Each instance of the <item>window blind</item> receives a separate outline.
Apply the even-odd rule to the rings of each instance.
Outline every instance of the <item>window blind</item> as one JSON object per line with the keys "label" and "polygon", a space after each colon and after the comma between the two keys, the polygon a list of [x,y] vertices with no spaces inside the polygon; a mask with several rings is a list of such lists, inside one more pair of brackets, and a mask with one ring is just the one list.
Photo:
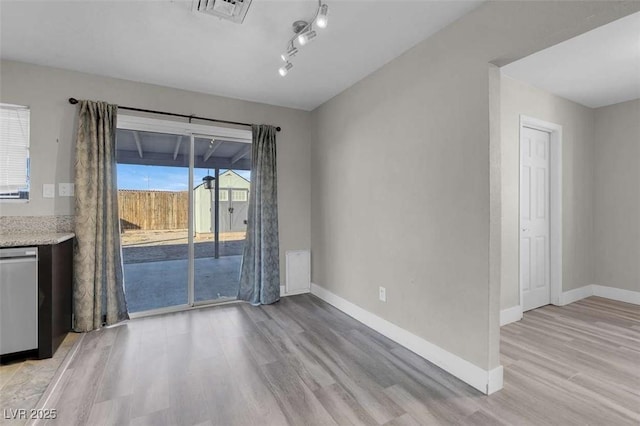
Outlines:
{"label": "window blind", "polygon": [[28,107],[5,104],[0,104],[0,192],[13,192],[26,189],[28,186],[28,166],[30,131],[30,111]]}

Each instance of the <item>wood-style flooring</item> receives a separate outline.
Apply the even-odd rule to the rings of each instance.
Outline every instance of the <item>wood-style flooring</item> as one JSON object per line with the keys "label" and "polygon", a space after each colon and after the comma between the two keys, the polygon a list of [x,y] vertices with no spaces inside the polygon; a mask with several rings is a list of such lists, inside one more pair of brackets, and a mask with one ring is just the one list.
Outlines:
{"label": "wood-style flooring", "polygon": [[525,314],[523,321],[502,327],[501,350],[505,374],[505,389],[488,397],[315,297],[306,295],[285,298],[276,305],[257,307],[237,304],[144,318],[85,335],[78,352],[45,407],[58,409],[57,425],[349,425],[353,424],[382,425],[452,424],[471,425],[640,425],[640,307],[593,297],[564,307],[549,306]]}

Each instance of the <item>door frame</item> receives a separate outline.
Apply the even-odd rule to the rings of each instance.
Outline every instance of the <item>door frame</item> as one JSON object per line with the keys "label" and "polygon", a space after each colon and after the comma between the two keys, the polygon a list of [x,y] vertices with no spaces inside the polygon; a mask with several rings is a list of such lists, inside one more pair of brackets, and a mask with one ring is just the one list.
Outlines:
{"label": "door frame", "polygon": [[[193,172],[195,164],[195,138],[202,137],[214,137],[219,139],[252,144],[252,131],[247,129],[241,129],[182,122],[164,119],[160,119],[117,113],[117,129],[125,129],[170,134],[182,136],[189,145],[189,187],[194,188]],[[203,307],[237,302],[235,298],[222,298],[213,300],[195,301],[195,273],[194,220],[194,197],[193,190],[190,190],[188,200],[188,261],[187,294],[187,304],[176,305],[132,313],[128,313],[131,319],[182,311]]]}
{"label": "door frame", "polygon": [[159,119],[126,114],[119,112],[117,116],[117,128],[122,129],[135,130],[180,135],[187,137],[192,133],[199,137],[199,135],[214,136],[229,141],[234,141],[247,143],[251,143],[252,135],[252,131],[248,129],[243,129],[224,127],[214,125],[191,123],[166,119]]}
{"label": "door frame", "polygon": [[523,288],[521,276],[520,244],[522,231],[520,205],[520,189],[522,181],[522,169],[521,144],[523,128],[529,128],[550,133],[549,152],[549,254],[550,304],[559,305],[562,292],[562,273],[563,269],[562,248],[562,150],[563,142],[561,125],[545,121],[526,115],[520,115],[518,146],[519,183],[518,188],[518,274],[520,305],[524,309]]}

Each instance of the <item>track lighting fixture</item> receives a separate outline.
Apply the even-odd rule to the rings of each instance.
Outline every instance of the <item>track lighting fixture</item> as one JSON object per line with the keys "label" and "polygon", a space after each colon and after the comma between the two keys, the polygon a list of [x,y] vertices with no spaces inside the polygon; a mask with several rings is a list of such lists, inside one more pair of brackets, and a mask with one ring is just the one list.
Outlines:
{"label": "track lighting fixture", "polygon": [[285,53],[281,54],[281,59],[286,62],[291,58],[295,56],[298,52],[298,49],[292,44],[291,44]]}
{"label": "track lighting fixture", "polygon": [[293,37],[288,41],[286,52],[280,55],[281,59],[286,62],[279,70],[279,74],[284,77],[293,66],[289,60],[298,53],[299,48],[294,45],[295,40],[300,48],[306,45],[317,37],[318,33],[314,30],[314,26],[318,28],[326,28],[328,21],[328,5],[322,3],[322,0],[318,0],[318,6],[315,15],[312,20],[308,21],[299,20],[294,22],[292,26],[294,33]]}
{"label": "track lighting fixture", "polygon": [[279,69],[279,73],[282,77],[286,76],[289,71],[293,66],[293,64],[287,61],[285,65],[284,65]]}
{"label": "track lighting fixture", "polygon": [[317,35],[316,31],[312,30],[306,32],[299,35],[297,39],[300,46],[304,46],[305,45],[317,37]]}
{"label": "track lighting fixture", "polygon": [[318,15],[316,19],[316,23],[317,27],[322,28],[324,28],[323,29],[327,27],[328,19],[328,7],[325,3],[319,7],[321,8],[320,9]]}

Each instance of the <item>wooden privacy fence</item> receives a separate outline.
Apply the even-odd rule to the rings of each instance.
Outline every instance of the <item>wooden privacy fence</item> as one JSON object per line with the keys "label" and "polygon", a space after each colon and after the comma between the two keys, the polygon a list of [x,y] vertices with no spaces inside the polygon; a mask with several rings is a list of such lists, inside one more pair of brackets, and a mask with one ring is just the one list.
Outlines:
{"label": "wooden privacy fence", "polygon": [[118,200],[121,230],[155,230],[188,229],[188,191],[175,192],[140,190],[118,190]]}

